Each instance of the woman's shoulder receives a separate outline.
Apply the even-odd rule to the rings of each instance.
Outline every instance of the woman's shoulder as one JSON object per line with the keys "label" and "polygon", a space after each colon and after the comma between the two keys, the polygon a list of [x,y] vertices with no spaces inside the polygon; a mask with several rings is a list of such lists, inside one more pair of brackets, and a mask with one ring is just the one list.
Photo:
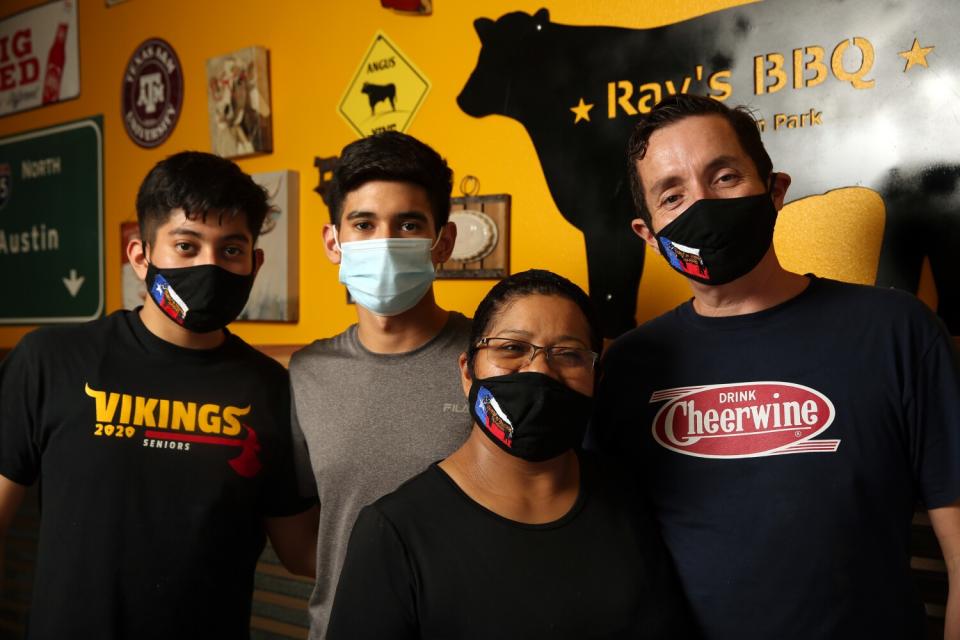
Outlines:
{"label": "woman's shoulder", "polygon": [[425,515],[442,507],[455,498],[446,485],[444,474],[435,462],[420,473],[401,484],[396,490],[381,497],[367,508],[377,511],[380,516],[396,524],[419,520]]}

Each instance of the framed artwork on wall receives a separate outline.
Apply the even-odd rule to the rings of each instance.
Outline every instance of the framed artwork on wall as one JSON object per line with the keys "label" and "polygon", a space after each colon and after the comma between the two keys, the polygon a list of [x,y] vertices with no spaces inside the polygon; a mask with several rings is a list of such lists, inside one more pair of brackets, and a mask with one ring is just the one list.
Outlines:
{"label": "framed artwork on wall", "polygon": [[457,237],[455,247],[450,259],[437,268],[437,279],[501,279],[509,274],[511,196],[507,194],[480,195],[451,198],[450,221],[457,226]]}
{"label": "framed artwork on wall", "polygon": [[272,112],[270,106],[269,56],[266,48],[253,46],[207,60],[208,109],[212,151],[218,155],[229,158],[272,152]]}
{"label": "framed artwork on wall", "polygon": [[267,190],[270,199],[271,209],[264,221],[256,246],[264,251],[264,262],[256,278],[247,304],[237,319],[252,321],[298,322],[299,304],[298,216],[299,175],[295,170],[253,174],[253,179]]}

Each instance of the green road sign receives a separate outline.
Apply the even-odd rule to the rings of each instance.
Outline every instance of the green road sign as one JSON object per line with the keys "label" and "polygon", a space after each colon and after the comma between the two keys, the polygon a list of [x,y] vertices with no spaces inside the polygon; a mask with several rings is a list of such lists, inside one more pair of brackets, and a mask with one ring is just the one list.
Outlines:
{"label": "green road sign", "polygon": [[103,162],[102,115],[0,139],[0,289],[3,293],[0,309],[0,324],[24,324],[86,321],[102,315],[104,306],[103,209]]}

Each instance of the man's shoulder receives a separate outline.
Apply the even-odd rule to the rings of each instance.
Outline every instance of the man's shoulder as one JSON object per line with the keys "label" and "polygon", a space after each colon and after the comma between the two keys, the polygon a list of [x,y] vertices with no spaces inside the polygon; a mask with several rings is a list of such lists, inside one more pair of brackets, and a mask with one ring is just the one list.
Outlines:
{"label": "man's shoulder", "polygon": [[274,359],[257,349],[235,334],[231,334],[231,340],[233,344],[235,357],[253,370],[260,372],[260,374],[271,378],[282,378],[285,383],[288,375],[286,368]]}
{"label": "man's shoulder", "polygon": [[449,311],[448,327],[450,332],[458,335],[469,336],[472,329],[472,319],[457,311]]}
{"label": "man's shoulder", "polygon": [[424,347],[428,347],[434,343],[439,350],[445,353],[451,351],[458,355],[467,349],[472,329],[472,319],[456,311],[450,311],[447,321],[440,333]]}
{"label": "man's shoulder", "polygon": [[842,317],[846,320],[856,319],[862,326],[889,327],[897,328],[918,327],[934,331],[939,329],[939,322],[931,309],[913,293],[897,289],[843,282],[827,279],[817,279],[814,283],[817,287],[816,296],[812,298],[812,310],[818,313],[828,314],[833,318]]}
{"label": "man's shoulder", "polygon": [[297,371],[305,367],[315,366],[319,363],[329,359],[348,358],[356,356],[358,352],[355,336],[356,324],[353,324],[342,332],[330,337],[317,339],[294,353],[291,357],[289,368],[292,376]]}
{"label": "man's shoulder", "polygon": [[604,362],[612,362],[636,353],[651,345],[661,344],[675,338],[684,328],[680,319],[685,307],[691,303],[687,301],[656,317],[646,321],[618,337],[606,350],[604,354]]}
{"label": "man's shoulder", "polygon": [[900,289],[879,287],[872,285],[846,282],[825,278],[818,278],[813,281],[823,296],[833,296],[848,303],[863,302],[868,302],[881,306],[887,306],[893,309],[915,312],[925,306],[914,294]]}
{"label": "man's shoulder", "polygon": [[61,354],[102,348],[117,332],[122,330],[128,311],[117,311],[106,316],[82,323],[46,326],[38,328],[23,336],[17,345],[17,349],[33,354]]}

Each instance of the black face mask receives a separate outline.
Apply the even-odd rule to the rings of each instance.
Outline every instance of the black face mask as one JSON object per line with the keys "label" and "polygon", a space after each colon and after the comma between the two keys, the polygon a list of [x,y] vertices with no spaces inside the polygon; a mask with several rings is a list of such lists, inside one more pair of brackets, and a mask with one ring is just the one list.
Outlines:
{"label": "black face mask", "polygon": [[704,199],[697,201],[656,235],[661,253],[673,269],[692,280],[710,285],[720,285],[728,283],[747,274],[757,266],[771,245],[778,212],[769,193],[736,198]]}
{"label": "black face mask", "polygon": [[212,264],[178,268],[158,268],[150,262],[145,280],[149,296],[172,321],[195,333],[205,333],[222,329],[239,315],[247,301],[254,281],[255,269],[246,275],[239,275]]}
{"label": "black face mask", "polygon": [[546,375],[535,372],[519,372],[506,375],[473,380],[468,401],[472,415],[481,429],[492,441],[509,454],[533,462],[548,460],[581,445],[594,400],[574,390]]}

